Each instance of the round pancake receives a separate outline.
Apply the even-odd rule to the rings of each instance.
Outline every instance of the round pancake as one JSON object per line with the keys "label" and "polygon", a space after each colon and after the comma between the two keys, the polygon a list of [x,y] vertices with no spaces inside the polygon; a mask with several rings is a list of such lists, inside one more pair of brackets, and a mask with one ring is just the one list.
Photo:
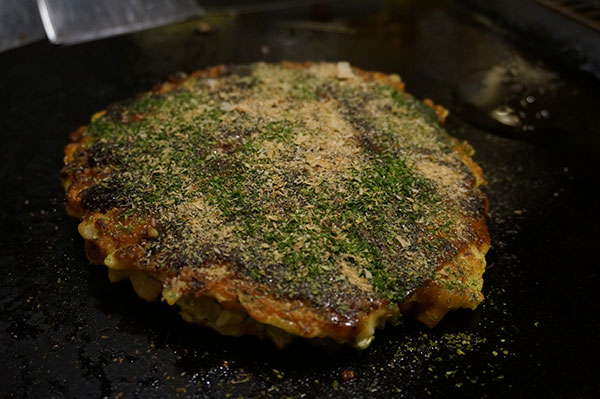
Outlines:
{"label": "round pancake", "polygon": [[150,301],[162,296],[170,304],[178,304],[185,320],[216,329],[225,335],[264,335],[282,346],[293,336],[330,339],[363,348],[370,344],[377,326],[397,322],[402,312],[411,314],[432,327],[450,310],[461,307],[474,308],[483,300],[481,292],[489,239],[485,222],[487,199],[477,187],[484,182],[480,168],[471,160],[472,148],[449,136],[441,126],[448,112],[430,101],[420,102],[405,92],[399,76],[359,70],[345,63],[287,63],[213,67],[167,83],[130,101],[117,104],[93,116],[90,124],[75,131],[65,151],[65,165],[61,173],[68,213],[83,220],[78,228],[85,241],[86,254],[92,263],[107,265],[111,281],[130,279],[139,296]]}

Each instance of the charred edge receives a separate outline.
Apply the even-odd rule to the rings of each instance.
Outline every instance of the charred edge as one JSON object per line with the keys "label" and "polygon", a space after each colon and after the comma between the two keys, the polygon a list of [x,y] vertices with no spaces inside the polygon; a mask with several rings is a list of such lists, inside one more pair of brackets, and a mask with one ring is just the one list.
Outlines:
{"label": "charred edge", "polygon": [[235,75],[239,77],[252,77],[255,67],[251,65],[230,65],[226,67],[220,72],[218,76],[226,77],[228,76]]}
{"label": "charred edge", "polygon": [[186,267],[205,268],[213,266],[217,264],[230,264],[235,269],[241,269],[242,262],[241,257],[237,252],[231,253],[225,253],[217,245],[209,243],[199,246],[193,242],[189,242],[189,237],[193,235],[188,231],[186,226],[183,221],[176,221],[163,224],[158,229],[164,232],[161,236],[169,238],[165,241],[153,241],[148,244],[148,251],[150,254],[154,253],[158,254],[151,263],[165,265],[172,271],[179,271]]}
{"label": "charred edge", "polygon": [[479,190],[473,189],[471,194],[469,197],[462,200],[466,216],[475,219],[485,217],[488,211],[489,205],[488,199],[486,195]]}
{"label": "charred edge", "polygon": [[135,97],[130,99],[124,100],[110,105],[106,108],[104,116],[106,118],[110,121],[114,123],[124,123],[123,116],[129,106],[136,101]]}
{"label": "charred edge", "polygon": [[83,166],[94,168],[94,167],[98,167],[102,168],[119,164],[119,159],[115,153],[113,146],[107,143],[100,142],[96,142],[86,150],[87,156],[86,162]]}
{"label": "charred edge", "polygon": [[61,180],[65,180],[72,176],[74,169],[73,165],[69,164],[62,167],[59,173],[59,177]]}
{"label": "charred edge", "polygon": [[79,195],[83,208],[89,211],[93,211],[106,212],[111,209],[123,207],[127,202],[127,195],[123,195],[125,188],[116,182],[107,182],[109,183],[100,184],[92,186],[82,191]]}
{"label": "charred edge", "polygon": [[[308,281],[304,283],[296,283],[293,290],[285,288],[290,284],[277,273],[272,274],[279,277],[262,278],[257,281],[267,287],[277,286],[281,288],[274,290],[269,290],[269,295],[280,300],[302,301],[319,313],[321,317],[330,317],[335,314],[337,318],[343,318],[348,320],[357,319],[362,313],[375,307],[376,303],[364,292],[355,286],[348,284],[343,285],[343,288],[339,286],[334,290],[329,287],[325,286],[316,286]],[[285,265],[278,264],[272,266],[285,268]],[[332,272],[330,278],[336,278],[335,274]],[[314,288],[318,287],[318,293]]]}
{"label": "charred edge", "polygon": [[[440,265],[435,270],[440,269],[445,264],[455,258],[459,252],[459,248],[457,248],[457,243],[452,241],[447,238],[434,238],[435,242],[424,242],[422,239],[419,245],[424,249],[427,258],[432,260],[434,264]],[[426,279],[427,279],[427,276],[422,276]]]}

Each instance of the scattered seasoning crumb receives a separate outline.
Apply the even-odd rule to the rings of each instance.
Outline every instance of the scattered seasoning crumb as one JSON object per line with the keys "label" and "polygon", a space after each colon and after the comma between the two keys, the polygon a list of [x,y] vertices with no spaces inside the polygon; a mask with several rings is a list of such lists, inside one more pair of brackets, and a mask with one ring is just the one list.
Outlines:
{"label": "scattered seasoning crumb", "polygon": [[341,380],[345,382],[353,379],[356,378],[356,375],[354,371],[350,369],[346,369],[341,372]]}
{"label": "scattered seasoning crumb", "polygon": [[415,336],[405,338],[399,345],[394,356],[387,366],[409,375],[416,372],[427,375],[432,380],[438,380],[442,378],[450,380],[459,387],[468,384],[474,384],[484,387],[485,383],[484,375],[497,374],[497,360],[512,355],[503,345],[489,352],[489,360],[485,363],[487,367],[480,369],[473,375],[474,370],[467,368],[457,367],[453,369],[445,368],[448,363],[454,361],[458,362],[462,359],[471,355],[480,356],[483,343],[497,342],[499,346],[501,341],[505,343],[510,340],[500,336],[488,337],[482,337],[476,333],[447,333],[439,334],[435,332],[429,334],[422,332]]}
{"label": "scattered seasoning crumb", "polygon": [[233,384],[242,384],[247,382],[251,379],[250,378],[247,374],[242,374],[239,379],[236,380],[231,382]]}
{"label": "scattered seasoning crumb", "polygon": [[284,373],[276,369],[273,369],[273,372],[278,379],[283,379],[284,377]]}

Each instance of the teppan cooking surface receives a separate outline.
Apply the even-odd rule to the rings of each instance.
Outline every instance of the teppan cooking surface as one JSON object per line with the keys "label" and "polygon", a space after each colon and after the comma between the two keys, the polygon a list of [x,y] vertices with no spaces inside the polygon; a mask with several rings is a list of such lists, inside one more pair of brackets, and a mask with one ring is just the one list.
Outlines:
{"label": "teppan cooking surface", "polygon": [[[271,14],[239,16],[211,15],[199,26],[196,22],[70,47],[55,47],[42,42],[0,55],[0,133],[2,138],[0,216],[1,279],[0,298],[0,396],[7,397],[356,397],[423,397],[431,395],[477,397],[592,397],[598,390],[599,320],[597,251],[600,228],[597,196],[600,142],[598,82],[536,56],[534,42],[500,30],[494,24],[451,2],[437,1],[410,7],[397,1],[346,19],[300,20]],[[332,350],[300,342],[283,351],[255,338],[229,338],[182,321],[174,309],[163,303],[146,303],[136,297],[128,283],[109,284],[105,268],[88,265],[75,220],[65,215],[58,175],[69,132],[86,123],[90,115],[115,101],[126,99],[179,71],[188,72],[214,64],[285,60],[346,60],[362,68],[401,74],[410,92],[421,98],[429,97],[451,109],[448,132],[471,143],[490,183],[485,188],[491,203],[489,223],[493,246],[489,252],[484,291],[487,300],[475,311],[455,311],[432,331],[411,320],[378,332],[372,347],[360,352],[348,347]]]}

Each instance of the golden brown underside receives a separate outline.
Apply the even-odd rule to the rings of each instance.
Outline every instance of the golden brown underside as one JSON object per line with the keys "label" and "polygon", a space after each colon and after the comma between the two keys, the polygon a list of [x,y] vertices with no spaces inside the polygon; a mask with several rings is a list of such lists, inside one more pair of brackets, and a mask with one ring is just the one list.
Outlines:
{"label": "golden brown underside", "polygon": [[[81,193],[111,171],[94,168],[83,168],[71,173],[65,168],[61,177],[66,193],[66,208],[68,213],[83,220],[78,229],[85,240],[86,255],[92,263],[108,266],[112,282],[129,278],[140,297],[152,301],[161,295],[170,304],[178,303],[184,310],[183,315],[186,320],[209,326],[229,335],[251,335],[268,336],[280,344],[285,342],[277,331],[308,338],[331,338],[339,342],[347,342],[362,347],[369,344],[374,328],[396,317],[399,311],[411,314],[430,327],[435,326],[448,311],[459,308],[475,308],[481,301],[482,275],[485,269],[485,254],[489,248],[490,240],[485,222],[488,207],[470,223],[471,234],[474,238],[470,245],[460,248],[456,258],[440,266],[435,278],[416,290],[400,305],[381,300],[374,301],[368,309],[356,317],[348,318],[338,314],[321,316],[308,304],[299,300],[285,301],[262,294],[261,286],[237,278],[227,264],[214,264],[201,270],[185,267],[176,273],[164,270],[149,269],[140,263],[143,253],[141,242],[157,237],[152,218],[135,224],[130,232],[117,229],[119,217],[115,209],[104,213],[86,211],[82,205]],[[72,142],[65,147],[65,164],[85,164],[86,151],[79,151],[89,138],[83,135],[82,127],[71,134]],[[473,161],[465,146],[456,140],[454,148],[474,176],[474,187],[485,183],[480,167]],[[353,68],[354,73],[367,80],[374,80],[403,90],[403,84],[387,75]],[[220,308],[212,320],[198,320],[190,315],[190,309],[202,302],[203,311],[215,306]],[[224,70],[225,66],[217,66],[193,73],[190,77],[214,77]],[[155,88],[154,92],[168,92],[178,87],[183,81],[164,83]],[[433,107],[443,124],[447,111],[428,100],[425,103]],[[288,68],[308,68],[311,64],[286,63],[281,65]],[[220,322],[224,314],[229,315],[231,320]],[[269,330],[265,325],[276,327]],[[104,110],[92,118],[102,115]]]}

